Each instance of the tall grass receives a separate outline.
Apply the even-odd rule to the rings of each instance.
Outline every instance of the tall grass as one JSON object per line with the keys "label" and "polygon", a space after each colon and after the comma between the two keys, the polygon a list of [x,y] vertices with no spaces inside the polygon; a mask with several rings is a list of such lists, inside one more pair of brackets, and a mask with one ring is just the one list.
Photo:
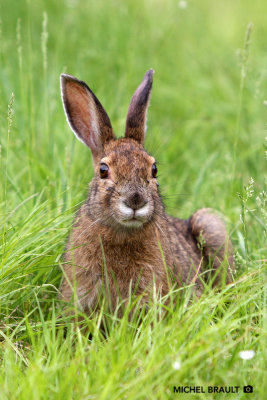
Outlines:
{"label": "tall grass", "polygon": [[[264,398],[266,391],[266,202],[264,138],[266,134],[266,56],[265,47],[267,6],[261,1],[225,2],[187,1],[185,9],[178,1],[147,0],[108,1],[51,0],[8,2],[0,0],[0,158],[1,178],[0,201],[1,205],[0,326],[0,398],[26,399],[148,399],[177,398],[172,386],[193,385],[241,386],[238,394],[180,394],[179,398],[247,398],[242,386],[249,384],[254,386],[253,398]],[[116,132],[121,135],[130,98],[146,70],[152,66],[156,71],[149,115],[146,147],[158,159],[161,190],[168,212],[177,217],[186,218],[198,208],[205,206],[215,208],[224,215],[235,247],[236,272],[234,282],[219,292],[208,287],[199,301],[190,301],[190,286],[172,293],[176,306],[167,310],[162,299],[156,297],[146,313],[138,314],[129,322],[128,316],[136,300],[132,301],[121,318],[103,308],[98,314],[85,317],[83,327],[62,316],[62,306],[57,297],[61,276],[62,254],[75,211],[86,197],[88,183],[93,173],[89,151],[74,138],[66,123],[60,99],[59,76],[61,72],[67,72],[87,81],[108,112]],[[254,350],[255,356],[250,360],[242,360],[239,355],[240,350]],[[101,316],[106,313],[106,334],[100,328]]]}

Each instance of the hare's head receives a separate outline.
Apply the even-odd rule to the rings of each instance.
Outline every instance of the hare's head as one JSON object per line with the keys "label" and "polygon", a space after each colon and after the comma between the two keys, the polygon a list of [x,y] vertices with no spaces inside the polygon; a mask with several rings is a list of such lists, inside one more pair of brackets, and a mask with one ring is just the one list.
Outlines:
{"label": "hare's head", "polygon": [[93,156],[95,174],[91,184],[91,189],[89,199],[90,213],[101,223],[119,228],[123,227],[128,230],[141,228],[145,224],[154,219],[161,209],[161,203],[158,191],[158,184],[156,179],[157,171],[155,159],[146,152],[143,146],[146,128],[146,117],[152,86],[153,70],[149,70],[145,75],[143,80],[135,92],[130,104],[126,122],[125,136],[117,140],[113,132],[109,118],[107,114],[97,98],[86,84],[72,76],[61,74],[61,88],[64,107],[69,125],[79,140],[90,148]]}

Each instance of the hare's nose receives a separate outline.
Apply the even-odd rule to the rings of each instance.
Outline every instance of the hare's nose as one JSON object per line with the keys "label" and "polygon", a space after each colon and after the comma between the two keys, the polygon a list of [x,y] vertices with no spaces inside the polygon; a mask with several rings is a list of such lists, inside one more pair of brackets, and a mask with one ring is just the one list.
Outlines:
{"label": "hare's nose", "polygon": [[133,210],[137,210],[141,208],[145,205],[147,204],[147,200],[145,200],[143,196],[139,193],[137,192],[135,192],[130,195],[124,200],[125,205],[133,209]]}

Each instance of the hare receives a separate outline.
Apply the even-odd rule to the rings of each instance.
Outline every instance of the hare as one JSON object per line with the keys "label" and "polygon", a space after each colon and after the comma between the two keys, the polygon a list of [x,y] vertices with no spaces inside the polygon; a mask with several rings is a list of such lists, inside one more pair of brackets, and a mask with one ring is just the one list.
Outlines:
{"label": "hare", "polygon": [[68,242],[65,255],[64,276],[61,286],[61,296],[67,302],[73,298],[74,292],[79,305],[86,314],[97,307],[101,290],[104,286],[112,307],[116,307],[118,299],[127,300],[131,292],[141,297],[143,302],[147,301],[150,291],[155,287],[160,294],[167,295],[170,288],[168,275],[170,271],[178,286],[194,283],[196,295],[200,295],[203,289],[203,280],[208,266],[212,269],[214,286],[224,279],[228,283],[231,279],[231,268],[233,264],[232,246],[225,229],[224,223],[208,209],[201,209],[185,220],[173,218],[166,213],[160,196],[157,179],[157,166],[155,158],[147,153],[144,147],[147,114],[150,98],[154,71],[150,68],[132,97],[127,115],[125,136],[116,140],[109,118],[102,105],[87,84],[70,75],[61,74],[61,91],[63,104],[68,123],[78,139],[91,149],[93,158],[94,176],[91,182],[88,198],[78,212]]}

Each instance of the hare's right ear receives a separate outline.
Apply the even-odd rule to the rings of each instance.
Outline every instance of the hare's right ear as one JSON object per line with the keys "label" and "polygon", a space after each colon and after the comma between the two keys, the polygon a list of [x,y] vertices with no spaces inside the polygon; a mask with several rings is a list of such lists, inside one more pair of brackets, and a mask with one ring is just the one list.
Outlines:
{"label": "hare's right ear", "polygon": [[109,117],[101,104],[89,87],[85,83],[70,75],[65,74],[61,74],[61,92],[63,104],[68,123],[78,139],[88,146],[91,150],[94,158],[102,157],[104,144],[109,141],[115,139]]}
{"label": "hare's right ear", "polygon": [[147,111],[151,94],[153,79],[154,70],[152,68],[146,72],[142,82],[136,90],[131,100],[127,116],[126,122],[125,137],[133,139],[142,144],[144,143],[146,131],[146,125]]}

